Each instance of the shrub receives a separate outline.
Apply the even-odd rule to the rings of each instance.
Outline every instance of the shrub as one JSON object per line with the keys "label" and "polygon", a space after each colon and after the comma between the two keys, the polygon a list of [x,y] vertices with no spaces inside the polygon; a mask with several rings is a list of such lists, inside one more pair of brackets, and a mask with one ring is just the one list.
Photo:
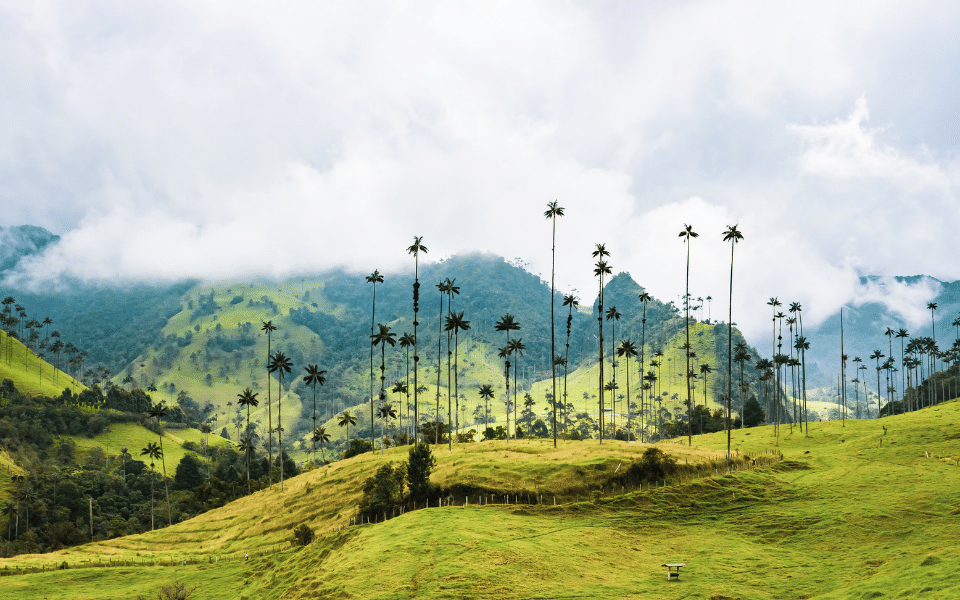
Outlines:
{"label": "shrub", "polygon": [[416,502],[423,502],[428,498],[430,490],[429,478],[436,461],[432,454],[429,445],[421,440],[411,447],[408,458],[407,469],[407,482],[412,499]]}
{"label": "shrub", "polygon": [[295,543],[300,546],[305,546],[313,542],[315,538],[315,534],[313,530],[305,524],[301,524],[293,530],[293,534]]}
{"label": "shrub", "polygon": [[[193,593],[200,585],[190,587],[180,581],[176,581],[170,585],[162,586],[158,592],[157,597],[158,600],[189,600]],[[145,596],[140,595],[137,600],[147,600]]]}
{"label": "shrub", "polygon": [[360,515],[373,519],[384,514],[393,515],[403,502],[403,490],[406,477],[407,467],[406,463],[402,463],[394,468],[391,463],[380,466],[374,476],[367,479],[363,487],[363,495],[359,504]]}

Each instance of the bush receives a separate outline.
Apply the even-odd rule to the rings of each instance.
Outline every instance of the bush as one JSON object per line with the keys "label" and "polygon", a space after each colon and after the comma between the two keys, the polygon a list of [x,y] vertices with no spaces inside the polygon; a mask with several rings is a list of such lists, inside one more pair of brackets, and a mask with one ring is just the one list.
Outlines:
{"label": "bush", "polygon": [[746,427],[753,427],[759,425],[765,421],[765,413],[755,396],[751,396],[748,400],[744,402],[743,411],[743,422]]}
{"label": "bush", "polygon": [[301,524],[293,530],[293,535],[295,543],[300,546],[305,546],[313,542],[315,538],[315,534],[313,530],[305,524]]}
{"label": "bush", "polygon": [[429,497],[430,489],[429,477],[436,462],[427,443],[420,441],[411,447],[408,457],[407,470],[407,484],[410,490],[411,498],[416,502],[423,502]]}
{"label": "bush", "polygon": [[[189,587],[181,581],[177,581],[171,585],[162,586],[158,592],[157,597],[158,600],[189,600],[193,593],[200,585]],[[137,600],[147,600],[146,597],[141,595]]]}
{"label": "bush", "polygon": [[407,465],[402,463],[394,469],[391,463],[380,466],[374,476],[367,479],[363,487],[363,494],[359,507],[360,515],[374,519],[382,514],[393,515],[398,510],[403,501],[403,490],[406,477]]}
{"label": "bush", "polygon": [[342,457],[344,460],[364,453],[372,451],[372,444],[368,440],[355,439],[349,441],[347,448],[344,452]]}
{"label": "bush", "polygon": [[662,480],[675,473],[677,468],[675,459],[657,448],[647,448],[640,460],[633,463],[619,476],[612,479],[619,485],[638,485],[644,483],[649,483]]}

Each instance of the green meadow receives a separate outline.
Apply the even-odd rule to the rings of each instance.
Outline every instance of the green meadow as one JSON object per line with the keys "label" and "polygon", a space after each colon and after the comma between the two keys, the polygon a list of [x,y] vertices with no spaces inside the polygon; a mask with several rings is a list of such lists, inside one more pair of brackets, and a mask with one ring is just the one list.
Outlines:
{"label": "green meadow", "polygon": [[[651,489],[623,490],[604,486],[605,479],[645,450],[645,444],[608,441],[562,442],[556,450],[547,441],[489,442],[433,448],[438,464],[431,481],[443,487],[464,482],[495,495],[495,502],[415,510],[382,523],[349,526],[365,478],[384,462],[405,460],[404,447],[322,466],[288,481],[281,492],[278,485],[164,530],[82,546],[49,555],[21,556],[0,561],[0,598],[116,598],[155,597],[159,586],[179,580],[197,587],[193,599],[381,598],[635,598],[727,600],[731,599],[960,598],[960,500],[955,496],[960,480],[960,402],[953,401],[918,412],[876,420],[813,423],[807,435],[783,426],[778,447],[771,426],[733,431],[732,443],[738,459],[781,456],[775,463],[729,473],[720,467],[726,446],[726,433],[696,436],[692,449],[678,442],[658,446],[676,457],[684,474]],[[315,530],[318,539],[301,550],[291,546],[291,528],[303,522]],[[664,562],[686,562],[679,581],[666,581]],[[503,497],[517,495],[543,497],[543,504],[503,504]],[[250,561],[237,560],[246,551]]]}

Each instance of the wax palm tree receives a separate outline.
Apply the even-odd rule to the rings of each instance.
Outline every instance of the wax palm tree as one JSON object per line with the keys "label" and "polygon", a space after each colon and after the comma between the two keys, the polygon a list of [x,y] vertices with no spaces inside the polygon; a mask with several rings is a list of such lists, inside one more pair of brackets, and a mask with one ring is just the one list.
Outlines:
{"label": "wax palm tree", "polygon": [[[453,417],[451,414],[452,400],[452,396],[451,392],[453,388],[451,374],[451,365],[453,357],[453,352],[451,349],[451,340],[453,332],[453,328],[447,328],[448,323],[441,317],[441,325],[446,334],[447,362],[447,385],[448,407],[448,419],[451,430],[451,434],[449,442],[452,447],[453,433]],[[460,291],[460,287],[455,285],[455,279],[446,278],[444,283],[447,296],[447,311],[446,318],[449,319],[453,315],[452,306],[452,300],[454,295],[459,295]]]}
{"label": "wax palm tree", "polygon": [[[934,392],[936,380],[936,351],[932,355],[932,360],[931,362],[932,366],[930,371],[931,377],[930,393],[931,405],[934,403]],[[936,343],[935,332],[935,311],[937,308],[937,303],[933,302],[927,303],[927,307],[931,312],[932,336],[932,344],[935,348]]]}
{"label": "wax palm tree", "polygon": [[519,386],[517,376],[519,358],[523,356],[523,352],[526,348],[522,341],[522,337],[508,342],[511,354],[516,356],[513,362],[514,374],[513,380],[514,382],[514,397],[513,401],[514,419],[514,439],[517,439],[517,393]]}
{"label": "wax palm tree", "polygon": [[[690,241],[699,236],[693,230],[691,225],[684,224],[684,229],[680,232],[679,237],[683,238],[687,248],[686,274],[685,317],[686,343],[688,349],[686,351],[686,372],[690,373],[690,361],[689,350],[690,346],[689,323],[689,296],[690,298],[689,285]],[[688,445],[692,445],[692,408],[693,404],[691,394],[690,379],[688,375],[687,382],[688,424]]]}
{"label": "wax palm tree", "polygon": [[452,281],[448,278],[437,283],[436,286],[440,294],[440,302],[438,320],[438,355],[436,393],[435,426],[435,444],[440,444],[440,423],[439,425],[440,411],[442,356],[443,318],[443,305],[444,295],[447,293]]}
{"label": "wax palm tree", "polygon": [[[506,344],[499,352],[499,357],[504,359],[506,379],[506,394],[509,401],[510,389],[510,381],[509,376],[510,362],[509,357],[511,353],[510,346],[510,331],[518,331],[522,328],[512,315],[506,312],[495,325],[495,331],[502,331],[506,333]],[[508,430],[509,432],[509,418],[507,419]]]}
{"label": "wax palm tree", "polygon": [[162,430],[161,419],[167,415],[167,408],[161,403],[157,403],[151,407],[148,413],[150,417],[156,418],[158,429],[160,456],[163,469],[164,479],[165,493],[167,501],[168,525],[172,524],[171,510],[169,496],[169,490],[165,468],[165,460],[163,460]]}
{"label": "wax palm tree", "polygon": [[878,389],[878,395],[877,399],[878,409],[878,414],[879,416],[880,401],[882,394],[880,383],[880,374],[881,368],[879,363],[879,359],[884,357],[885,355],[880,352],[880,350],[875,350],[873,354],[868,358],[876,360],[877,379]]}
{"label": "wax palm tree", "polygon": [[321,452],[321,458],[323,463],[326,463],[325,456],[323,450],[323,445],[330,442],[331,436],[326,431],[324,425],[313,429],[312,440],[315,448],[319,444]]}
{"label": "wax palm tree", "polygon": [[151,476],[151,532],[155,529],[154,491],[155,471],[155,460],[163,458],[162,448],[153,442],[149,442],[146,447],[142,449],[140,455],[145,456],[150,460],[150,466],[152,471]]}
{"label": "wax palm tree", "polygon": [[901,366],[903,367],[901,372],[902,378],[901,385],[903,392],[902,398],[904,402],[904,406],[906,406],[906,394],[907,390],[906,381],[906,375],[908,370],[904,362],[904,340],[909,337],[908,330],[901,328],[897,330],[895,336],[901,339]]}
{"label": "wax palm tree", "polygon": [[[404,392],[406,396],[405,403],[407,409],[408,421],[409,419],[410,397],[409,389],[410,371],[409,367],[410,359],[409,351],[410,347],[414,346],[415,341],[413,337],[410,333],[404,332],[399,339],[399,345],[405,352],[405,380]],[[403,415],[401,406],[400,416],[401,428],[403,428],[402,421]]]}
{"label": "wax palm tree", "polygon": [[510,396],[509,391],[510,387],[509,383],[510,379],[510,366],[511,364],[509,359],[511,352],[510,345],[508,344],[498,349],[498,357],[504,359],[505,374],[506,416],[506,429],[507,437],[509,437],[510,407]]}
{"label": "wax palm tree", "polygon": [[349,427],[352,425],[356,425],[357,419],[350,412],[345,410],[341,414],[338,422],[338,426],[342,427],[346,427],[346,437],[349,444]]}
{"label": "wax palm tree", "polygon": [[381,443],[381,456],[384,452],[385,442],[385,422],[389,419],[394,419],[397,415],[395,410],[391,404],[384,404],[379,408],[378,413],[381,420],[381,436],[383,439]]}
{"label": "wax palm tree", "polygon": [[[612,306],[607,309],[605,316],[606,320],[611,322],[611,352],[610,354],[612,366],[612,381],[616,382],[617,369],[616,356],[616,346],[615,325],[617,321],[619,321],[622,315],[616,308],[616,306]],[[616,425],[614,420],[613,426],[615,430]],[[615,420],[615,410],[613,413]]]}
{"label": "wax palm tree", "polygon": [[419,359],[417,338],[418,320],[419,290],[420,286],[418,278],[418,258],[420,252],[427,253],[428,249],[422,243],[422,236],[415,236],[413,244],[406,249],[408,253],[413,255],[415,259],[415,280],[413,285],[414,327],[413,337],[414,357],[414,434],[415,442],[418,435],[419,419],[419,409],[418,397],[420,389],[418,382]]}
{"label": "wax palm tree", "polygon": [[[445,330],[453,332],[454,336],[454,391],[453,395],[456,400],[456,409],[453,413],[457,415],[457,425],[456,429],[459,430],[459,404],[458,381],[458,346],[459,348],[458,336],[460,331],[465,331],[470,329],[470,322],[465,320],[463,311],[448,315],[445,325]],[[448,413],[450,408],[448,404]]]}
{"label": "wax palm tree", "polygon": [[[543,216],[552,221],[552,248],[551,273],[551,357],[556,357],[555,344],[555,317],[554,313],[555,299],[555,244],[556,218],[564,216],[564,209],[558,205],[558,201],[549,202]],[[555,370],[552,370],[552,390],[554,401],[552,416],[553,439],[555,449],[557,445],[556,398],[557,400],[556,377]]]}
{"label": "wax palm tree", "polygon": [[[374,336],[375,330],[376,284],[384,281],[383,276],[376,270],[365,278],[366,282],[373,284],[371,323],[370,335]],[[374,348],[371,344],[369,355],[369,392],[371,411],[371,441],[373,438],[373,409],[374,387],[374,375],[373,360]]]}
{"label": "wax palm tree", "polygon": [[[261,330],[267,334],[268,340],[268,352],[267,356],[268,368],[268,432],[268,460],[270,465],[273,465],[272,450],[273,431],[272,422],[272,401],[271,394],[272,382],[270,378],[269,363],[271,356],[271,336],[272,332],[277,330],[277,327],[272,324],[272,321],[267,321],[262,324]],[[272,487],[272,466],[268,471],[268,481]]]}
{"label": "wax palm tree", "polygon": [[638,355],[637,347],[629,338],[622,341],[617,351],[617,356],[624,358],[625,362],[627,377],[627,418],[628,440],[630,442],[631,421],[630,400],[631,402],[630,389],[630,370],[629,359]]}
{"label": "wax palm tree", "polygon": [[732,391],[732,306],[733,275],[734,259],[734,250],[737,243],[743,240],[743,235],[738,229],[738,224],[731,226],[727,225],[727,229],[723,233],[723,242],[731,242],[731,261],[729,295],[728,316],[728,364],[727,417],[728,459],[731,452],[731,413]]}
{"label": "wax palm tree", "polygon": [[[566,323],[566,337],[564,361],[564,376],[563,407],[566,412],[567,394],[567,379],[569,356],[570,339],[572,323],[572,313],[575,308],[579,306],[579,300],[572,294],[564,297],[562,306],[569,306],[569,312]],[[564,411],[564,440],[566,439],[567,425],[567,416]]]}
{"label": "wax palm tree", "polygon": [[291,373],[292,367],[292,362],[282,351],[278,351],[272,357],[268,365],[268,373],[277,373],[278,383],[278,424],[277,428],[278,438],[278,451],[280,466],[280,479],[281,491],[283,490],[284,478],[284,465],[282,445],[282,420],[281,403],[283,392],[282,382],[285,374]]}
{"label": "wax palm tree", "polygon": [[250,473],[250,465],[251,455],[255,448],[255,437],[248,429],[247,433],[239,438],[238,450],[244,453],[246,460],[246,476],[247,480],[248,494],[252,493]]}
{"label": "wax palm tree", "polygon": [[599,443],[602,444],[604,429],[604,413],[603,409],[604,387],[604,362],[603,355],[604,349],[603,326],[604,313],[603,310],[603,303],[604,275],[612,274],[612,269],[603,259],[604,256],[609,256],[610,253],[605,249],[605,244],[597,244],[592,256],[598,259],[594,269],[594,275],[599,278],[598,304],[598,320],[599,338],[598,342],[599,352],[599,380],[598,384],[600,401],[599,409]]}
{"label": "wax palm tree", "polygon": [[478,392],[484,403],[484,426],[485,430],[489,427],[488,420],[488,416],[489,412],[488,407],[488,401],[493,398],[494,392],[490,384],[482,384],[480,387]]}
{"label": "wax palm tree", "polygon": [[257,398],[258,394],[253,392],[248,386],[241,393],[237,395],[239,406],[246,407],[247,415],[247,422],[246,429],[250,430],[250,407],[258,407],[259,401]]}
{"label": "wax palm tree", "polygon": [[[372,346],[380,345],[382,359],[380,369],[381,373],[380,377],[381,383],[379,398],[381,402],[386,399],[385,382],[385,347],[388,343],[392,348],[396,343],[396,334],[390,331],[390,327],[384,324],[378,324],[378,332],[370,337]],[[375,444],[372,436],[371,443],[375,453]]]}
{"label": "wax palm tree", "polygon": [[[326,380],[325,375],[327,370],[320,370],[318,365],[312,364],[305,368],[307,375],[302,379],[307,385],[313,385],[313,429],[317,430],[316,389],[317,385],[323,386]],[[314,441],[313,448],[314,462],[315,464],[316,443]]]}

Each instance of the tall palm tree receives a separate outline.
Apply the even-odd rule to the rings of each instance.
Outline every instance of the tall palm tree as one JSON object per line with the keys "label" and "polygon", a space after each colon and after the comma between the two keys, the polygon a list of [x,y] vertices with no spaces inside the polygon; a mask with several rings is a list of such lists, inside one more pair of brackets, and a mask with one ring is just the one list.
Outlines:
{"label": "tall palm tree", "polygon": [[743,240],[743,235],[738,229],[738,224],[731,226],[727,225],[727,229],[723,233],[723,242],[731,242],[731,261],[729,295],[728,314],[728,365],[727,378],[728,382],[727,397],[727,424],[728,458],[731,452],[731,419],[732,385],[732,298],[733,281],[734,250],[737,243]]}
{"label": "tall palm tree", "polygon": [[388,403],[381,406],[378,411],[378,414],[381,420],[381,436],[383,440],[381,444],[381,456],[384,452],[385,442],[385,422],[389,419],[396,418],[397,415],[395,410],[392,405]]}
{"label": "tall palm tree", "polygon": [[[323,386],[325,382],[325,378],[326,370],[320,370],[317,364],[310,364],[305,368],[307,375],[302,379],[307,385],[313,385],[313,429],[317,430],[316,389],[317,385]],[[314,463],[315,463],[316,441],[314,441],[313,446]]]}
{"label": "tall palm tree", "polygon": [[[802,395],[801,404],[803,415],[804,425],[806,429],[809,424],[807,420],[806,388],[805,383],[805,349],[809,349],[809,344],[804,337],[804,341],[805,347],[794,342],[794,348],[798,350],[799,358],[801,362],[801,389]],[[790,303],[789,312],[796,314],[798,331],[797,336],[797,340],[803,337],[802,320],[802,305],[798,302]]]}
{"label": "tall palm tree", "polygon": [[[268,470],[268,480],[272,488],[272,463],[273,465],[272,452],[273,431],[272,422],[272,401],[271,394],[272,382],[269,376],[270,370],[268,369],[268,431],[268,461],[271,466]],[[261,330],[267,334],[268,340],[268,349],[267,358],[268,368],[271,356],[271,336],[272,332],[277,330],[277,327],[272,324],[272,321],[267,321],[262,323]]]}
{"label": "tall palm tree", "polygon": [[902,374],[901,388],[903,392],[901,397],[904,402],[904,408],[906,404],[906,395],[907,389],[905,376],[908,370],[904,362],[904,340],[909,337],[908,330],[901,328],[897,330],[895,336],[901,339],[901,376]]}
{"label": "tall palm tree", "polygon": [[[413,337],[410,333],[404,332],[399,339],[399,345],[405,352],[406,375],[405,378],[404,392],[406,397],[404,403],[407,409],[408,421],[410,416],[409,412],[410,406],[409,395],[410,397],[409,389],[410,367],[409,360],[409,348],[415,345],[415,341]],[[402,422],[403,414],[401,406],[400,417],[400,426],[403,430],[403,424]]]}
{"label": "tall palm tree", "polygon": [[484,402],[484,426],[485,430],[489,427],[488,422],[488,401],[493,398],[494,392],[490,384],[483,384],[479,389],[479,394]]}
{"label": "tall palm tree", "polygon": [[246,435],[240,437],[238,448],[246,456],[246,470],[248,493],[249,495],[252,491],[251,487],[250,468],[250,463],[251,455],[255,448],[255,443],[253,434],[248,430]]}
{"label": "tall palm tree", "polygon": [[408,253],[413,255],[415,259],[415,281],[413,285],[414,326],[413,341],[414,351],[414,441],[416,441],[418,434],[419,421],[418,404],[418,396],[420,389],[418,382],[419,359],[417,339],[418,317],[419,293],[420,284],[418,278],[418,258],[420,252],[427,253],[428,249],[422,243],[422,236],[414,236],[414,243],[406,249]]}
{"label": "tall palm tree", "polygon": [[511,353],[509,343],[498,350],[498,357],[504,359],[505,377],[505,389],[506,425],[506,432],[508,438],[509,436],[510,410],[510,404],[511,404],[509,391],[510,371],[510,362],[509,358]]}
{"label": "tall palm tree", "polygon": [[[250,406],[257,407],[259,403],[256,392],[255,394],[248,386],[238,396],[238,404],[243,407],[246,407],[247,412],[246,427],[247,435],[252,441],[253,435],[250,428]],[[249,454],[247,454],[247,469],[248,493],[250,493],[249,474]]]}
{"label": "tall palm tree", "polygon": [[594,269],[594,275],[599,278],[598,304],[599,354],[599,372],[598,393],[600,398],[599,415],[599,443],[602,445],[604,430],[603,406],[604,390],[604,366],[603,353],[604,349],[603,326],[604,313],[603,310],[603,292],[604,286],[603,281],[604,275],[612,274],[612,268],[602,259],[610,254],[606,249],[604,244],[596,244],[595,250],[592,252],[592,256],[598,259]]}
{"label": "tall palm tree", "polygon": [[566,338],[564,362],[564,388],[563,392],[564,426],[564,439],[566,439],[567,423],[566,402],[567,404],[567,377],[569,357],[570,338],[572,323],[572,312],[579,304],[578,298],[571,294],[564,297],[563,302],[563,306],[569,306],[569,312],[566,323]]}
{"label": "tall palm tree", "polygon": [[169,490],[165,468],[165,460],[163,460],[163,454],[161,418],[167,415],[167,408],[161,403],[157,403],[151,407],[148,413],[150,417],[156,418],[158,429],[160,456],[163,469],[165,491],[167,502],[168,525],[172,524],[171,510],[169,496]]}
{"label": "tall palm tree", "polygon": [[510,365],[509,357],[511,353],[510,348],[510,331],[518,331],[522,328],[512,315],[506,312],[495,325],[495,330],[505,332],[506,336],[506,345],[501,350],[499,356],[504,359],[506,378],[506,393],[509,401],[510,389],[509,373]]}
{"label": "tall palm tree", "polygon": [[278,383],[278,424],[277,428],[278,438],[278,451],[280,466],[280,479],[281,491],[283,490],[284,478],[284,463],[282,445],[282,420],[281,403],[283,392],[282,384],[285,373],[291,373],[292,367],[292,362],[282,351],[278,351],[272,357],[268,365],[268,372],[273,373],[277,373]]}
{"label": "tall palm tree", "polygon": [[356,425],[356,417],[352,415],[349,411],[344,410],[339,417],[338,426],[342,427],[346,427],[346,434],[348,445],[349,443],[349,426]]}
{"label": "tall palm tree", "polygon": [[638,355],[636,346],[629,338],[622,341],[617,350],[617,356],[624,358],[626,367],[627,379],[627,419],[628,441],[632,440],[630,434],[632,430],[631,421],[631,413],[630,404],[631,400],[630,391],[630,370],[629,359]]}
{"label": "tall palm tree", "polygon": [[155,530],[154,513],[154,492],[155,470],[155,460],[163,458],[162,448],[157,444],[153,442],[149,442],[141,451],[140,456],[146,456],[150,461],[150,466],[152,471],[151,476],[151,531]]}
{"label": "tall palm tree", "polygon": [[331,438],[323,425],[313,430],[312,440],[315,448],[319,444],[320,446],[322,462],[326,463],[323,451],[323,445],[329,442]]}
{"label": "tall palm tree", "polygon": [[241,393],[237,395],[239,406],[246,407],[247,413],[247,420],[246,429],[250,430],[250,407],[258,407],[259,401],[257,398],[258,394],[253,392],[248,386]]}
{"label": "tall palm tree", "polygon": [[852,382],[855,383],[856,401],[856,418],[860,420],[860,410],[858,386],[860,382],[859,375],[859,371],[861,367],[862,360],[859,356],[855,356],[852,360],[855,364],[855,372],[858,376],[853,379]]}
{"label": "tall palm tree", "polygon": [[[934,401],[934,392],[936,380],[936,350],[932,354],[933,360],[931,361],[932,367],[930,371],[931,376],[930,395],[930,404],[933,405]],[[933,302],[927,303],[927,307],[931,312],[932,336],[932,344],[935,348],[936,343],[935,332],[935,311],[937,308],[937,303]]]}
{"label": "tall palm tree", "polygon": [[[371,323],[370,336],[375,335],[376,284],[384,281],[383,276],[376,270],[366,277],[366,282],[373,284]],[[370,405],[371,427],[371,442],[373,439],[374,394],[374,377],[373,358],[374,348],[371,344],[369,356],[369,391]]]}
{"label": "tall palm tree", "polygon": [[443,320],[443,304],[444,296],[448,291],[451,281],[448,277],[435,285],[440,293],[440,303],[438,319],[438,355],[436,393],[435,426],[435,443],[440,444],[440,425],[439,421],[440,415],[440,411],[442,356]]}
{"label": "tall palm tree", "polygon": [[[441,317],[441,324],[446,334],[447,362],[447,385],[448,407],[448,419],[451,430],[450,444],[452,445],[453,433],[453,417],[450,409],[452,405],[451,392],[453,388],[451,376],[451,365],[453,357],[453,352],[451,349],[451,340],[453,332],[453,328],[447,328],[448,323]],[[455,279],[446,278],[445,285],[447,296],[447,312],[446,319],[450,319],[454,313],[452,310],[452,300],[454,295],[459,295],[460,291],[460,287],[455,285]]]}
{"label": "tall palm tree", "polygon": [[[386,399],[385,382],[385,347],[388,343],[392,348],[396,343],[396,334],[391,331],[389,326],[384,324],[378,324],[378,332],[370,337],[372,346],[381,345],[381,365],[380,369],[381,373],[380,377],[381,383],[379,398],[382,403]],[[375,446],[373,438],[370,439],[375,453]]]}
{"label": "tall palm tree", "polygon": [[[547,209],[544,213],[544,217],[552,221],[552,248],[551,273],[551,357],[556,357],[555,344],[555,317],[554,312],[555,298],[555,244],[556,218],[564,215],[564,209],[558,205],[558,201],[548,202]],[[553,442],[555,449],[557,445],[556,401],[557,399],[556,378],[555,369],[552,369],[552,391],[554,400],[552,414]]]}
{"label": "tall palm tree", "polygon": [[[615,324],[622,317],[621,313],[617,311],[616,306],[610,306],[605,314],[606,320],[611,322],[611,353],[612,373],[611,380],[616,384],[617,367],[616,356],[616,347]],[[615,398],[613,401],[614,409],[610,415],[613,420],[612,425],[614,432],[616,431],[616,425],[615,421],[616,417],[615,402]]]}
{"label": "tall palm tree", "polygon": [[686,355],[687,389],[688,415],[688,445],[692,445],[692,408],[693,404],[690,383],[690,363],[689,306],[689,296],[690,298],[689,288],[690,241],[699,236],[693,230],[691,225],[684,224],[684,229],[680,232],[679,237],[683,238],[687,248],[686,277],[685,314],[686,346],[687,345]]}
{"label": "tall palm tree", "polygon": [[876,360],[877,379],[878,389],[877,401],[878,407],[878,417],[879,419],[880,401],[882,397],[882,393],[880,383],[880,374],[881,368],[879,362],[879,358],[884,358],[884,354],[882,354],[879,350],[875,350],[873,354],[868,358]]}
{"label": "tall palm tree", "polygon": [[526,348],[522,341],[522,337],[508,342],[511,355],[517,355],[513,362],[514,374],[513,380],[514,382],[514,397],[513,401],[514,419],[514,439],[517,439],[517,403],[517,394],[519,386],[517,376],[519,358],[523,356],[523,352]]}
{"label": "tall palm tree", "polygon": [[458,380],[459,363],[458,362],[458,350],[459,346],[458,337],[460,331],[465,331],[470,329],[470,322],[465,320],[463,310],[462,312],[449,314],[445,325],[445,330],[453,332],[454,336],[454,391],[453,396],[456,400],[456,406],[454,411],[457,421],[457,425],[456,429],[459,430],[459,403]]}

